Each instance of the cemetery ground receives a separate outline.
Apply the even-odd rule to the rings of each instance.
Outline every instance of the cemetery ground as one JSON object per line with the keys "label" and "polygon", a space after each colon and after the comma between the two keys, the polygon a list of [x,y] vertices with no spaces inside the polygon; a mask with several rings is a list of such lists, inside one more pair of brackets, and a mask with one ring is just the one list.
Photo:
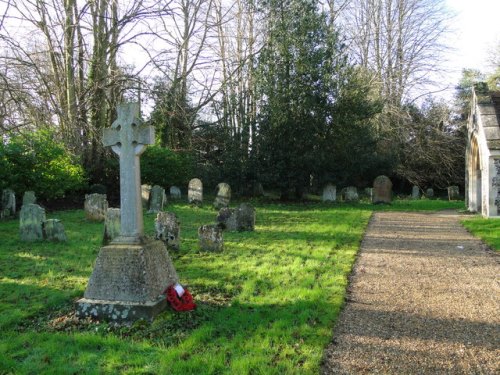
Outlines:
{"label": "cemetery ground", "polygon": [[[197,227],[215,221],[216,211],[207,204],[199,209],[182,203],[169,203],[167,210],[175,212],[181,221],[181,248],[179,252],[171,252],[181,283],[189,288],[198,306],[196,310],[184,313],[164,312],[153,323],[137,322],[129,327],[88,320],[78,321],[74,316],[74,301],[82,296],[102,241],[103,224],[86,222],[83,210],[48,212],[48,218],[57,217],[63,221],[68,239],[68,243],[23,243],[19,241],[18,220],[0,221],[0,373],[160,373],[183,374],[226,373],[240,374],[251,373],[318,373],[325,349],[332,339],[332,330],[344,302],[349,275],[372,211],[462,209],[463,201],[395,201],[391,206],[366,204],[284,204],[252,202],[257,210],[256,232],[228,232],[224,233],[225,247],[222,253],[203,253],[198,250]],[[498,246],[498,221],[491,221],[493,226],[485,236],[494,238],[492,244]],[[145,214],[146,234],[152,235],[155,214]],[[482,228],[477,224],[480,219],[471,218],[467,224],[473,232]]]}

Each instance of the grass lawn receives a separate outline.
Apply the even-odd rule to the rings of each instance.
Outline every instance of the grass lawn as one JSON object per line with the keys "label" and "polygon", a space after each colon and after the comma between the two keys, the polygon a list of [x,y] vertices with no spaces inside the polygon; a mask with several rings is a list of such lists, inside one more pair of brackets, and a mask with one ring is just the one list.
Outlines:
{"label": "grass lawn", "polygon": [[486,243],[493,249],[498,252],[500,251],[500,219],[485,219],[481,217],[476,216],[469,219],[463,220],[462,223],[471,233],[480,238]]}
{"label": "grass lawn", "polygon": [[[207,205],[202,208],[193,208],[184,203],[170,204],[167,209],[176,213],[181,221],[181,251],[171,254],[183,285],[187,285],[199,307],[195,311],[186,313],[164,312],[153,323],[139,322],[130,327],[118,327],[105,323],[76,320],[73,315],[73,302],[82,296],[100,247],[104,225],[85,221],[83,210],[51,213],[47,218],[60,218],[64,224],[69,241],[65,243],[23,243],[19,241],[17,220],[0,222],[0,373],[31,374],[97,374],[101,373],[182,374],[269,374],[318,373],[324,348],[331,341],[333,325],[343,304],[347,279],[372,210],[432,210],[448,208],[463,208],[463,202],[423,201],[398,201],[390,206],[373,206],[369,204],[345,205],[253,203],[257,210],[256,232],[224,233],[225,248],[223,253],[199,253],[197,243],[197,227],[214,221],[216,212]],[[152,235],[154,216],[145,214],[145,225],[148,234]]]}

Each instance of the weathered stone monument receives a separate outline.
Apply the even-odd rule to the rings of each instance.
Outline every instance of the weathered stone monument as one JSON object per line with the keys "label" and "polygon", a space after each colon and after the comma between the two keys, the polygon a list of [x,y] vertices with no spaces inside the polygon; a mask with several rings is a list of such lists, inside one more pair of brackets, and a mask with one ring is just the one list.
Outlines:
{"label": "weathered stone monument", "polygon": [[10,189],[4,189],[2,192],[2,197],[0,209],[0,219],[5,218],[14,217],[16,213],[16,200],[14,191]]}
{"label": "weathered stone monument", "polygon": [[163,208],[166,203],[166,197],[165,190],[161,187],[157,185],[154,185],[151,190],[150,194],[149,203],[149,208],[148,213],[157,213],[163,210]]}
{"label": "weathered stone monument", "polygon": [[322,199],[323,202],[335,202],[336,200],[336,186],[330,183],[323,188]]}
{"label": "weathered stone monument", "polygon": [[22,206],[20,213],[20,237],[21,241],[32,242],[36,241],[40,241],[44,239],[43,226],[46,219],[46,215],[44,209],[38,205],[34,204],[27,204]]}
{"label": "weathered stone monument", "polygon": [[426,190],[426,194],[425,194],[427,198],[433,198],[434,196],[434,192],[433,188],[429,188],[427,189]]}
{"label": "weathered stone monument", "polygon": [[342,191],[342,197],[345,202],[355,202],[359,201],[359,196],[357,190],[357,188],[352,186],[351,186],[343,188]]}
{"label": "weathered stone monument", "polygon": [[198,228],[199,247],[202,251],[215,252],[219,252],[223,251],[223,229],[218,225],[204,225]]}
{"label": "weathered stone monument", "polygon": [[180,249],[180,223],[175,213],[169,212],[159,212],[155,220],[155,238],[164,242],[167,247],[167,249],[171,249],[177,251]]}
{"label": "weathered stone monument", "polygon": [[411,195],[412,199],[420,199],[420,190],[418,186],[414,185],[412,188],[412,193]]}
{"label": "weathered stone monument", "polygon": [[67,241],[67,237],[65,233],[64,227],[61,221],[57,219],[47,219],[43,224],[43,228],[44,238],[50,241],[63,242]]}
{"label": "weathered stone monument", "polygon": [[459,187],[457,186],[449,186],[448,189],[448,197],[450,201],[453,200],[458,200],[459,198]]}
{"label": "weathered stone monument", "polygon": [[121,216],[119,208],[108,208],[104,224],[103,245],[107,245],[114,239],[120,235],[121,223]]}
{"label": "weathered stone monument", "polygon": [[201,180],[197,178],[194,178],[189,181],[188,190],[188,201],[190,204],[201,205],[203,201],[203,185]]}
{"label": "weathered stone monument", "polygon": [[219,209],[224,207],[228,207],[230,202],[231,196],[231,189],[229,184],[225,183],[219,183],[216,188],[216,196],[213,205],[216,209]]}
{"label": "weathered stone monument", "polygon": [[85,215],[87,220],[96,221],[104,221],[108,207],[108,202],[106,198],[106,194],[99,194],[96,193],[92,194],[85,194],[85,201],[84,205]]}
{"label": "weathered stone monument", "polygon": [[227,208],[227,207],[220,209],[216,221],[220,224],[226,229],[230,231],[253,231],[255,227],[255,216],[256,218],[255,209],[251,205],[246,203],[242,203],[239,207],[235,209]]}
{"label": "weathered stone monument", "polygon": [[373,195],[372,202],[376,204],[379,203],[391,203],[392,199],[392,181],[386,176],[383,175],[376,177],[373,183]]}
{"label": "weathered stone monument", "polygon": [[368,187],[364,189],[364,193],[367,198],[371,201],[372,201],[373,197],[373,188],[369,187]]}
{"label": "weathered stone monument", "polygon": [[151,185],[150,185],[145,184],[141,185],[141,194],[142,204],[143,208],[148,208],[149,204],[150,193],[152,188]]}
{"label": "weathered stone monument", "polygon": [[22,204],[24,205],[27,204],[36,204],[36,196],[34,192],[32,191],[26,191],[23,196]]}
{"label": "weathered stone monument", "polygon": [[121,224],[120,235],[113,240],[110,245],[101,248],[83,298],[78,301],[76,311],[78,317],[90,317],[115,321],[132,321],[143,318],[151,320],[168,305],[163,293],[166,288],[178,282],[178,277],[164,244],[160,241],[147,240],[144,236],[141,199],[140,168],[139,158],[148,144],[154,143],[154,127],[144,125],[139,118],[139,106],[136,102],[118,106],[118,118],[111,127],[104,130],[103,142],[105,146],[111,146],[120,159],[120,176]]}
{"label": "weathered stone monument", "polygon": [[171,186],[169,191],[171,199],[181,199],[181,191],[179,187],[175,186]]}
{"label": "weathered stone monument", "polygon": [[264,189],[262,183],[258,182],[254,182],[252,188],[252,193],[254,197],[261,197],[265,195]]}

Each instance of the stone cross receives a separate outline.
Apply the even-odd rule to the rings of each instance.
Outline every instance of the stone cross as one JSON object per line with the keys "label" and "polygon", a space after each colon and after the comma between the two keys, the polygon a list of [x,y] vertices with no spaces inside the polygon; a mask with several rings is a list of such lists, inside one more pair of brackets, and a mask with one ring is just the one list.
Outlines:
{"label": "stone cross", "polygon": [[117,109],[118,117],[113,123],[111,128],[104,129],[103,140],[104,146],[111,146],[113,150],[120,157],[120,190],[121,212],[121,229],[120,236],[113,241],[115,242],[126,243],[139,243],[144,234],[144,230],[141,199],[140,166],[139,157],[144,151],[147,145],[154,143],[154,127],[143,124],[139,116],[139,103],[127,103],[119,105]]}

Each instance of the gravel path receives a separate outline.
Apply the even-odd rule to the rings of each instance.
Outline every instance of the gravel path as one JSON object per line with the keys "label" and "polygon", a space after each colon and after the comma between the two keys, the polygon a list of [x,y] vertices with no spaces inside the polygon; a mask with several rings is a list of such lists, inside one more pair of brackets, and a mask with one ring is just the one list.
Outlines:
{"label": "gravel path", "polygon": [[478,240],[471,236],[459,223],[459,215],[448,213],[375,213],[370,222],[352,276],[346,304],[334,330],[334,339],[325,352],[322,374],[500,374],[500,256],[490,251]]}

